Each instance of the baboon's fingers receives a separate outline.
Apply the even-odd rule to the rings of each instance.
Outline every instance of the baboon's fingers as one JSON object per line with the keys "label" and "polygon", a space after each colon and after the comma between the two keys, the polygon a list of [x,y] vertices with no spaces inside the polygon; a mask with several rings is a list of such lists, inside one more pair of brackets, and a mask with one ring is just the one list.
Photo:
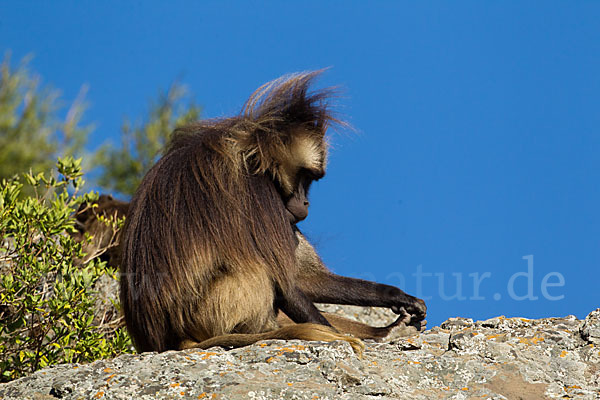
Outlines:
{"label": "baboon's fingers", "polygon": [[413,316],[413,318],[409,324],[410,326],[414,326],[420,332],[424,331],[426,328],[427,322],[425,319],[419,318],[414,318]]}
{"label": "baboon's fingers", "polygon": [[406,325],[410,326],[414,326],[419,331],[424,330],[425,324],[422,324],[422,321],[424,321],[426,316],[426,307],[423,301],[419,299],[416,300],[420,300],[414,304],[420,307],[406,306],[400,306],[392,307],[392,309],[395,313],[400,314],[403,321]]}
{"label": "baboon's fingers", "polygon": [[407,322],[407,326],[411,326],[417,329],[418,332],[421,332],[425,330],[426,329],[427,321],[422,319],[417,319],[413,318],[408,324]]}
{"label": "baboon's fingers", "polygon": [[416,299],[414,303],[406,304],[395,305],[391,307],[392,311],[397,314],[402,314],[403,310],[408,313],[419,318],[424,319],[426,315],[426,307],[424,302],[420,299]]}
{"label": "baboon's fingers", "polygon": [[412,317],[412,315],[408,313],[404,307],[401,307],[397,310],[397,314],[399,314],[399,316],[395,322],[407,324],[411,321]]}

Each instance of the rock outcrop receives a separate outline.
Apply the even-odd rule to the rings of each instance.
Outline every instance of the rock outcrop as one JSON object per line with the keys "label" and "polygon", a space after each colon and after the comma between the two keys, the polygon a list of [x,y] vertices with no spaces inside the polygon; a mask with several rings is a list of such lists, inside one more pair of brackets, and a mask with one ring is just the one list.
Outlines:
{"label": "rock outcrop", "polygon": [[[499,317],[477,322],[463,318],[454,318],[421,334],[394,338],[385,343],[368,342],[362,359],[358,358],[346,342],[327,343],[292,341],[270,341],[228,351],[218,349],[126,355],[85,365],[60,365],[37,372],[30,376],[0,386],[0,399],[257,399],[499,399],[542,399],[567,398],[600,399],[600,309],[596,309],[583,321],[572,316],[536,320]],[[391,317],[386,310],[328,306],[328,311],[344,313],[371,324],[382,325]]]}

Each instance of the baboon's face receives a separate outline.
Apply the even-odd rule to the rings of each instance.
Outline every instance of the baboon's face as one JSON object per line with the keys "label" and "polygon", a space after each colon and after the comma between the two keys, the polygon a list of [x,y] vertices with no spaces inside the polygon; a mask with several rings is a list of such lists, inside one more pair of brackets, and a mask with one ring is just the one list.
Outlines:
{"label": "baboon's face", "polygon": [[283,197],[287,213],[290,223],[295,224],[305,219],[308,215],[308,209],[309,205],[308,194],[311,183],[325,176],[323,170],[313,170],[302,168],[297,175],[295,187],[294,191],[287,196]]}
{"label": "baboon's face", "polygon": [[313,181],[317,180],[323,177],[325,173],[326,153],[326,144],[323,140],[317,141],[310,137],[300,133],[298,136],[294,137],[290,146],[289,158],[283,163],[284,169],[283,175],[285,180],[282,184],[282,196],[290,223],[295,224],[305,219],[308,215],[308,208],[309,204],[308,197],[309,188]]}

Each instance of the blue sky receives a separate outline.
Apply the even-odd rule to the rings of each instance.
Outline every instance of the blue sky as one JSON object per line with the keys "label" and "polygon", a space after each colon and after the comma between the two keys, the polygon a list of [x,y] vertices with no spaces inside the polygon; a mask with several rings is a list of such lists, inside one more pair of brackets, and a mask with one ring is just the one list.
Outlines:
{"label": "blue sky", "polygon": [[172,1],[36,2],[0,3],[0,51],[11,50],[14,63],[29,53],[35,55],[30,67],[63,93],[64,100],[73,100],[82,85],[89,84],[87,122],[96,123],[90,147],[117,137],[124,117],[141,118],[150,100],[177,78],[188,86],[208,118],[236,114],[247,97],[258,85],[289,72],[331,67],[317,84],[344,86],[338,109],[359,132],[333,134],[328,176],[312,188],[310,217],[301,224],[329,267],[338,273],[402,286],[407,292],[427,297],[430,327],[453,315],[482,319],[498,315],[533,317],[576,315],[581,318],[600,305],[598,290],[600,278],[600,134],[600,3],[590,1],[498,2],[357,2],[353,1],[263,2]]}

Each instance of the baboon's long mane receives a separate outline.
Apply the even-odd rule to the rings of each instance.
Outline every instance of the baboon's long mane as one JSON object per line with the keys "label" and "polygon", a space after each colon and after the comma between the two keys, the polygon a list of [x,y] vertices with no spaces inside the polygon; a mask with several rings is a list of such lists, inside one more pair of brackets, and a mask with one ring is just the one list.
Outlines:
{"label": "baboon's long mane", "polygon": [[165,154],[145,177],[132,201],[124,230],[122,272],[128,276],[121,283],[122,300],[128,327],[139,350],[163,350],[176,347],[176,341],[193,335],[184,329],[203,314],[199,304],[211,282],[242,269],[250,273],[256,268],[257,276],[266,269],[279,288],[286,290],[295,269],[295,237],[288,219],[280,191],[290,191],[294,183],[289,180],[296,173],[289,168],[308,168],[324,174],[326,151],[324,137],[328,125],[335,121],[326,102],[331,93],[328,89],[309,93],[309,85],[321,71],[291,75],[264,85],[251,96],[240,115],[232,118],[203,121],[176,130]]}

